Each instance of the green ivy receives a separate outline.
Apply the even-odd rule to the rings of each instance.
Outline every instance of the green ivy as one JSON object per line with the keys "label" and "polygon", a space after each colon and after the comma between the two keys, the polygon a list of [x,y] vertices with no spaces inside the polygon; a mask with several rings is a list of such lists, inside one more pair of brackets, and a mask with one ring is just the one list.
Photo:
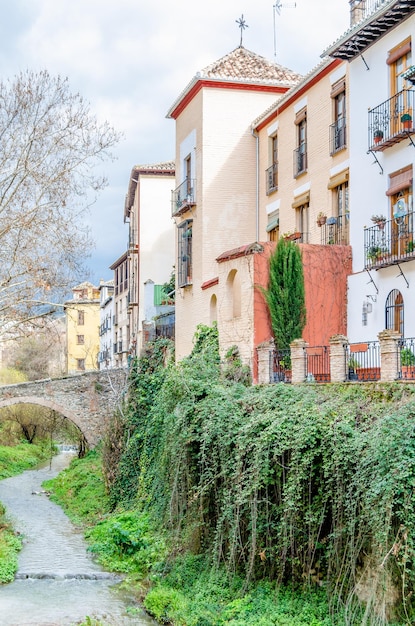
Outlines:
{"label": "green ivy", "polygon": [[[223,568],[230,580],[242,578],[247,589],[261,581],[325,590],[333,616],[345,611],[350,623],[361,623],[361,598],[367,600],[366,624],[379,624],[379,613],[399,623],[410,623],[414,618],[415,566],[415,516],[413,492],[415,485],[415,444],[414,427],[415,405],[412,387],[396,384],[272,386],[250,386],[222,377],[215,329],[200,328],[192,354],[176,365],[163,359],[138,361],[127,414],[126,437],[119,467],[118,481],[111,495],[115,506],[134,506],[161,522],[171,537],[172,551],[203,555],[212,566]],[[183,602],[173,594],[182,609]]]}

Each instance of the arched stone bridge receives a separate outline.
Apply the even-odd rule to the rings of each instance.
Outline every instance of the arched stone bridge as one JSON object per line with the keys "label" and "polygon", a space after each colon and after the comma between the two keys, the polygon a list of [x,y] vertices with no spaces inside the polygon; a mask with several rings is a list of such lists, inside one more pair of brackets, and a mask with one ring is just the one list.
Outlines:
{"label": "arched stone bridge", "polygon": [[107,424],[115,409],[120,406],[127,393],[128,370],[120,368],[102,371],[96,371],[54,379],[47,379],[4,386],[0,386],[0,409],[17,404],[34,404],[52,409],[71,421],[82,431],[89,447],[94,447],[103,436]]}

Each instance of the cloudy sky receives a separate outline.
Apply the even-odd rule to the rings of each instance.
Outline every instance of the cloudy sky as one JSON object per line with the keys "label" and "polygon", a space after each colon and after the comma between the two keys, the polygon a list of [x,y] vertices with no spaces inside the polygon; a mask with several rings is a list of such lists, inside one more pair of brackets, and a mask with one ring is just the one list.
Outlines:
{"label": "cloudy sky", "polygon": [[[110,185],[100,196],[89,217],[96,246],[88,263],[94,283],[113,277],[109,267],[126,249],[128,234],[127,227],[123,222],[123,206],[131,170],[134,165],[171,160],[174,156],[174,121],[165,119],[168,108],[198,71],[237,47],[240,41],[240,31],[237,21],[243,14],[247,27],[243,33],[243,46],[304,75],[320,61],[320,53],[349,28],[349,0],[299,0],[295,3],[270,0],[179,0],[175,2],[164,0],[1,0],[2,15],[0,22],[0,69],[3,79],[26,69],[46,69],[52,74],[68,78],[71,89],[81,93],[99,118],[107,120],[125,136],[116,150],[117,161],[105,166]],[[282,4],[279,16],[273,8]]]}

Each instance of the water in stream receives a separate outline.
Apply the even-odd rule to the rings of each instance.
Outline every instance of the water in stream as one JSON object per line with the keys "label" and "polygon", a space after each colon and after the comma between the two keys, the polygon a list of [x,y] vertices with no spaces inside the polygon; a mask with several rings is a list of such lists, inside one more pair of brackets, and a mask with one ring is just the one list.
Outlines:
{"label": "water in stream", "polygon": [[81,533],[76,530],[60,507],[53,503],[42,490],[42,482],[57,475],[59,471],[68,465],[72,456],[66,451],[53,458],[52,464],[0,481],[0,501],[4,504],[16,530],[24,536],[24,546],[19,556],[19,566],[15,581],[7,585],[0,586],[0,626],[71,626],[84,620],[87,616],[100,620],[108,626],[146,626],[156,623],[135,607],[133,616],[126,613],[127,601],[117,590],[117,579],[97,565],[86,551],[86,545]]}

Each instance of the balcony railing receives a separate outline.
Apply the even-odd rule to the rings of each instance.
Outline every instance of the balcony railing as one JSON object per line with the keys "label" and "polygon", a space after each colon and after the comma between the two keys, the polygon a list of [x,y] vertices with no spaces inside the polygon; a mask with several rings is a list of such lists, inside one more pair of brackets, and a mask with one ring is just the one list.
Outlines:
{"label": "balcony railing", "polygon": [[386,221],[365,229],[364,234],[365,268],[368,269],[379,268],[405,261],[415,259],[414,219],[412,211],[400,217]]}
{"label": "balcony railing", "polygon": [[329,218],[323,226],[321,226],[321,245],[327,245],[332,244],[345,245],[349,245],[349,221],[347,216],[340,216],[336,218],[334,217]]}
{"label": "balcony railing", "polygon": [[176,216],[181,214],[196,204],[195,187],[195,180],[186,178],[172,193],[172,216]]}
{"label": "balcony railing", "polygon": [[307,145],[308,144],[304,143],[294,150],[294,161],[293,165],[294,171],[294,177],[298,176],[306,171],[308,166],[307,161]]}
{"label": "balcony railing", "polygon": [[404,89],[378,106],[368,111],[368,140],[369,150],[374,151],[382,151],[415,133],[415,127],[413,119],[415,103],[415,90],[410,90]]}
{"label": "balcony railing", "polygon": [[346,146],[346,118],[339,118],[335,123],[330,126],[330,156],[345,148]]}
{"label": "balcony railing", "polygon": [[273,163],[266,171],[266,194],[268,195],[278,189],[278,163]]}

